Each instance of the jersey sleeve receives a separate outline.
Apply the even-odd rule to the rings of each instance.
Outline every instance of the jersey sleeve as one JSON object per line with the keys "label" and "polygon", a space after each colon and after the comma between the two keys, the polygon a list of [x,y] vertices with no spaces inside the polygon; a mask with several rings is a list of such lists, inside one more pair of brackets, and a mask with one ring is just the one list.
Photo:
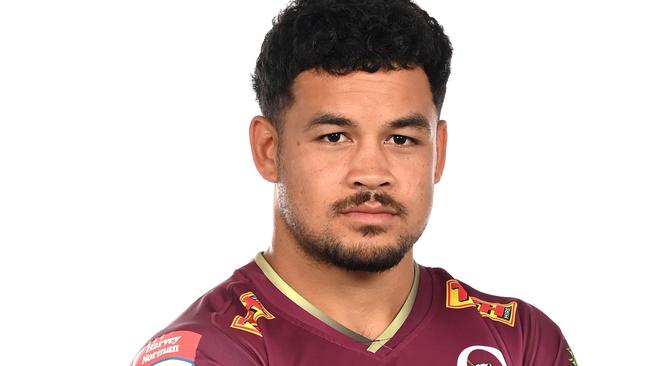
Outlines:
{"label": "jersey sleeve", "polygon": [[579,366],[570,347],[560,329],[554,322],[541,311],[531,305],[527,304],[530,308],[530,326],[526,332],[524,344],[524,365],[566,366]]}
{"label": "jersey sleeve", "polygon": [[149,341],[136,355],[131,366],[211,366],[262,365],[257,359],[236,342],[219,331],[201,332],[186,330],[176,330],[163,333]]}

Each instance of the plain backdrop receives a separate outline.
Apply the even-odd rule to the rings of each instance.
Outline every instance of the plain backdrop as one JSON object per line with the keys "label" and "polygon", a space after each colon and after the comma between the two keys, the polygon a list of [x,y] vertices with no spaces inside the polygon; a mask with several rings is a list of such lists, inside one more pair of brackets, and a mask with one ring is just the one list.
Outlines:
{"label": "plain backdrop", "polygon": [[[259,111],[249,81],[262,39],[285,0],[243,1],[22,1],[0,2],[0,347],[4,365],[126,365],[149,337],[169,323],[198,297],[270,245],[273,186],[260,178],[253,165],[248,142],[248,123]],[[649,100],[648,12],[636,1],[418,1],[443,25],[455,48],[443,117],[448,120],[449,140],[445,174],[435,191],[433,212],[427,230],[415,247],[419,264],[443,267],[456,277],[485,292],[522,298],[540,308],[561,326],[581,365],[643,365],[649,324],[647,317],[649,268],[646,248],[650,243]]]}

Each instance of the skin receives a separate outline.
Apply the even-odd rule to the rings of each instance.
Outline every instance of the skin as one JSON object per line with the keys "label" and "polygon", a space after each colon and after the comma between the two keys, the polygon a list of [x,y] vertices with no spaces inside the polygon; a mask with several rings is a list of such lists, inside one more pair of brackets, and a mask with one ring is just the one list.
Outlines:
{"label": "skin", "polygon": [[[434,186],[440,179],[444,168],[447,136],[446,122],[439,119],[426,75],[420,67],[412,70],[380,71],[374,73],[354,72],[344,76],[336,76],[313,70],[304,71],[295,78],[293,87],[294,101],[284,112],[283,129],[280,136],[271,121],[259,115],[252,119],[249,131],[254,162],[261,176],[276,185],[274,205],[274,229],[272,245],[263,255],[283,279],[306,299],[335,320],[367,338],[374,339],[389,325],[405,301],[413,281],[413,255],[410,249],[392,269],[376,272],[347,270],[311,257],[303,251],[288,224],[293,217],[314,235],[328,235],[339,241],[344,248],[357,250],[358,255],[370,258],[383,248],[395,246],[401,236],[408,234],[416,241],[425,227],[431,210]],[[332,213],[332,205],[361,191],[380,192],[388,195],[404,208],[404,214],[398,215],[354,212]],[[421,126],[396,126],[392,121],[419,115],[426,122]],[[327,119],[315,125],[311,121],[325,113],[344,118],[352,125],[342,125]],[[385,207],[374,199],[361,205],[370,210]],[[381,229],[369,232],[362,229],[369,226]],[[353,204],[348,210],[359,209]]]}

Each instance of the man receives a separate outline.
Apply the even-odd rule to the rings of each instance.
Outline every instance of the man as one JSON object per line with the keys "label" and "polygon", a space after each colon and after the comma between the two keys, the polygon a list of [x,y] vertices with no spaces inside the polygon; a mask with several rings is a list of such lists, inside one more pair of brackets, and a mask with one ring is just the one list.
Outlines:
{"label": "man", "polygon": [[434,186],[440,179],[444,168],[447,136],[446,122],[439,118],[450,70],[451,44],[438,23],[415,4],[406,0],[296,0],[283,11],[264,40],[252,82],[263,114],[253,118],[250,127],[250,141],[255,165],[263,178],[275,184],[274,229],[271,247],[199,299],[173,323],[154,336],[137,355],[132,365],[377,365],[577,365],[559,328],[540,311],[523,301],[484,294],[451,277],[445,270],[423,267],[414,262],[412,248],[426,226],[432,204]]}

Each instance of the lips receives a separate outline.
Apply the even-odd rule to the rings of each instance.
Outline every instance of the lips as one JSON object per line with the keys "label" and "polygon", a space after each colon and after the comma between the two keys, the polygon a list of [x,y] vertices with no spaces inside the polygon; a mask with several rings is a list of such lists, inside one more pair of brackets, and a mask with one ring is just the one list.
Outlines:
{"label": "lips", "polygon": [[377,206],[373,206],[365,204],[363,205],[357,206],[346,209],[341,212],[344,214],[354,213],[371,214],[385,214],[396,215],[396,211],[389,207],[381,205]]}
{"label": "lips", "polygon": [[397,212],[391,208],[380,204],[374,205],[363,204],[363,205],[351,207],[342,211],[343,216],[354,221],[360,222],[367,225],[379,225],[387,223],[397,216]]}

